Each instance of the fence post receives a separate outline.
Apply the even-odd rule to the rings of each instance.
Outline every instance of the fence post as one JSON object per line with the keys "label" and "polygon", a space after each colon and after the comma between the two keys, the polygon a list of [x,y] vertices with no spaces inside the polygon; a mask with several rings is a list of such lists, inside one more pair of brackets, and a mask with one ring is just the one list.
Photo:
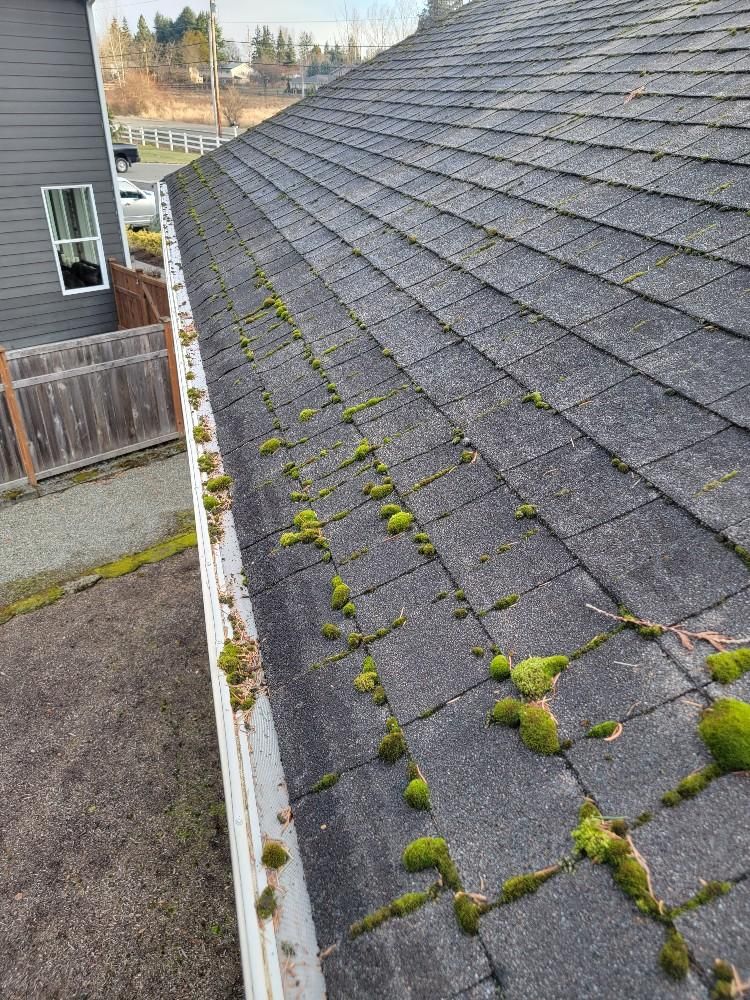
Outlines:
{"label": "fence post", "polygon": [[170,318],[164,318],[163,323],[171,392],[175,414],[176,429],[181,435],[184,431],[184,424],[179,386],[178,372],[172,324]]}
{"label": "fence post", "polygon": [[155,146],[157,149],[160,148],[159,143],[159,132],[157,127],[155,130]]}
{"label": "fence post", "polygon": [[186,132],[183,132],[183,136],[184,150],[187,154],[188,150],[188,137]]}
{"label": "fence post", "polygon": [[168,133],[169,139],[169,147],[173,152],[174,148],[173,133],[171,129],[170,129]]}
{"label": "fence post", "polygon": [[200,154],[203,155],[205,151],[204,144],[204,138],[202,134],[199,134],[199,146]]}
{"label": "fence post", "polygon": [[25,425],[12,382],[9,367],[4,349],[0,346],[0,380],[5,388],[6,403],[10,418],[11,424],[15,433],[17,446],[23,469],[30,484],[35,488],[38,483],[31,453],[28,437],[26,432]]}

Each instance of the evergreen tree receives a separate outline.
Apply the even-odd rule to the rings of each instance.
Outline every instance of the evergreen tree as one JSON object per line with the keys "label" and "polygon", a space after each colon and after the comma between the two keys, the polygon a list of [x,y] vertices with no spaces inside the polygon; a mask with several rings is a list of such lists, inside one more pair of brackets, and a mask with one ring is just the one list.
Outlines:
{"label": "evergreen tree", "polygon": [[441,20],[458,10],[463,6],[463,0],[427,0],[419,18],[419,29],[424,28]]}

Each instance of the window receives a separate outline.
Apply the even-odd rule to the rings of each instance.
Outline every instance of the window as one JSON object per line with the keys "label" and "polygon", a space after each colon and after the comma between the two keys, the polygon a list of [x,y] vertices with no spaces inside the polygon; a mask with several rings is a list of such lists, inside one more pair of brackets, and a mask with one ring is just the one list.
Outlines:
{"label": "window", "polygon": [[109,287],[92,188],[89,184],[70,187],[42,188],[44,202],[63,294],[72,294]]}

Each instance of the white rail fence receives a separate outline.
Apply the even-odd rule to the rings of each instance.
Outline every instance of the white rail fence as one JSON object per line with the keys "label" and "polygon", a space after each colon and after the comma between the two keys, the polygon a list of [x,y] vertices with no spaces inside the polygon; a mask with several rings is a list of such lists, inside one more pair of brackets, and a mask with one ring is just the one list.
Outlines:
{"label": "white rail fence", "polygon": [[238,129],[234,127],[234,136],[223,136],[219,138],[215,135],[164,128],[144,127],[121,124],[114,141],[139,145],[147,145],[175,151],[203,153],[216,149],[220,145],[230,141],[238,134]]}

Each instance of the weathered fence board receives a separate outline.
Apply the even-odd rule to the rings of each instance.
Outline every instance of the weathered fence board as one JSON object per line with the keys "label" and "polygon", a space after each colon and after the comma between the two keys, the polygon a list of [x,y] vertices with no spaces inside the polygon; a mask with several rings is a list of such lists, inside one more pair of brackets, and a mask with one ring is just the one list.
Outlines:
{"label": "weathered fence board", "polygon": [[0,484],[24,479],[25,474],[17,429],[11,419],[7,386],[10,382],[26,433],[33,471],[41,478],[178,436],[182,414],[175,414],[170,367],[170,354],[164,340],[170,329],[159,323],[98,336],[7,352],[7,375],[0,389]]}

